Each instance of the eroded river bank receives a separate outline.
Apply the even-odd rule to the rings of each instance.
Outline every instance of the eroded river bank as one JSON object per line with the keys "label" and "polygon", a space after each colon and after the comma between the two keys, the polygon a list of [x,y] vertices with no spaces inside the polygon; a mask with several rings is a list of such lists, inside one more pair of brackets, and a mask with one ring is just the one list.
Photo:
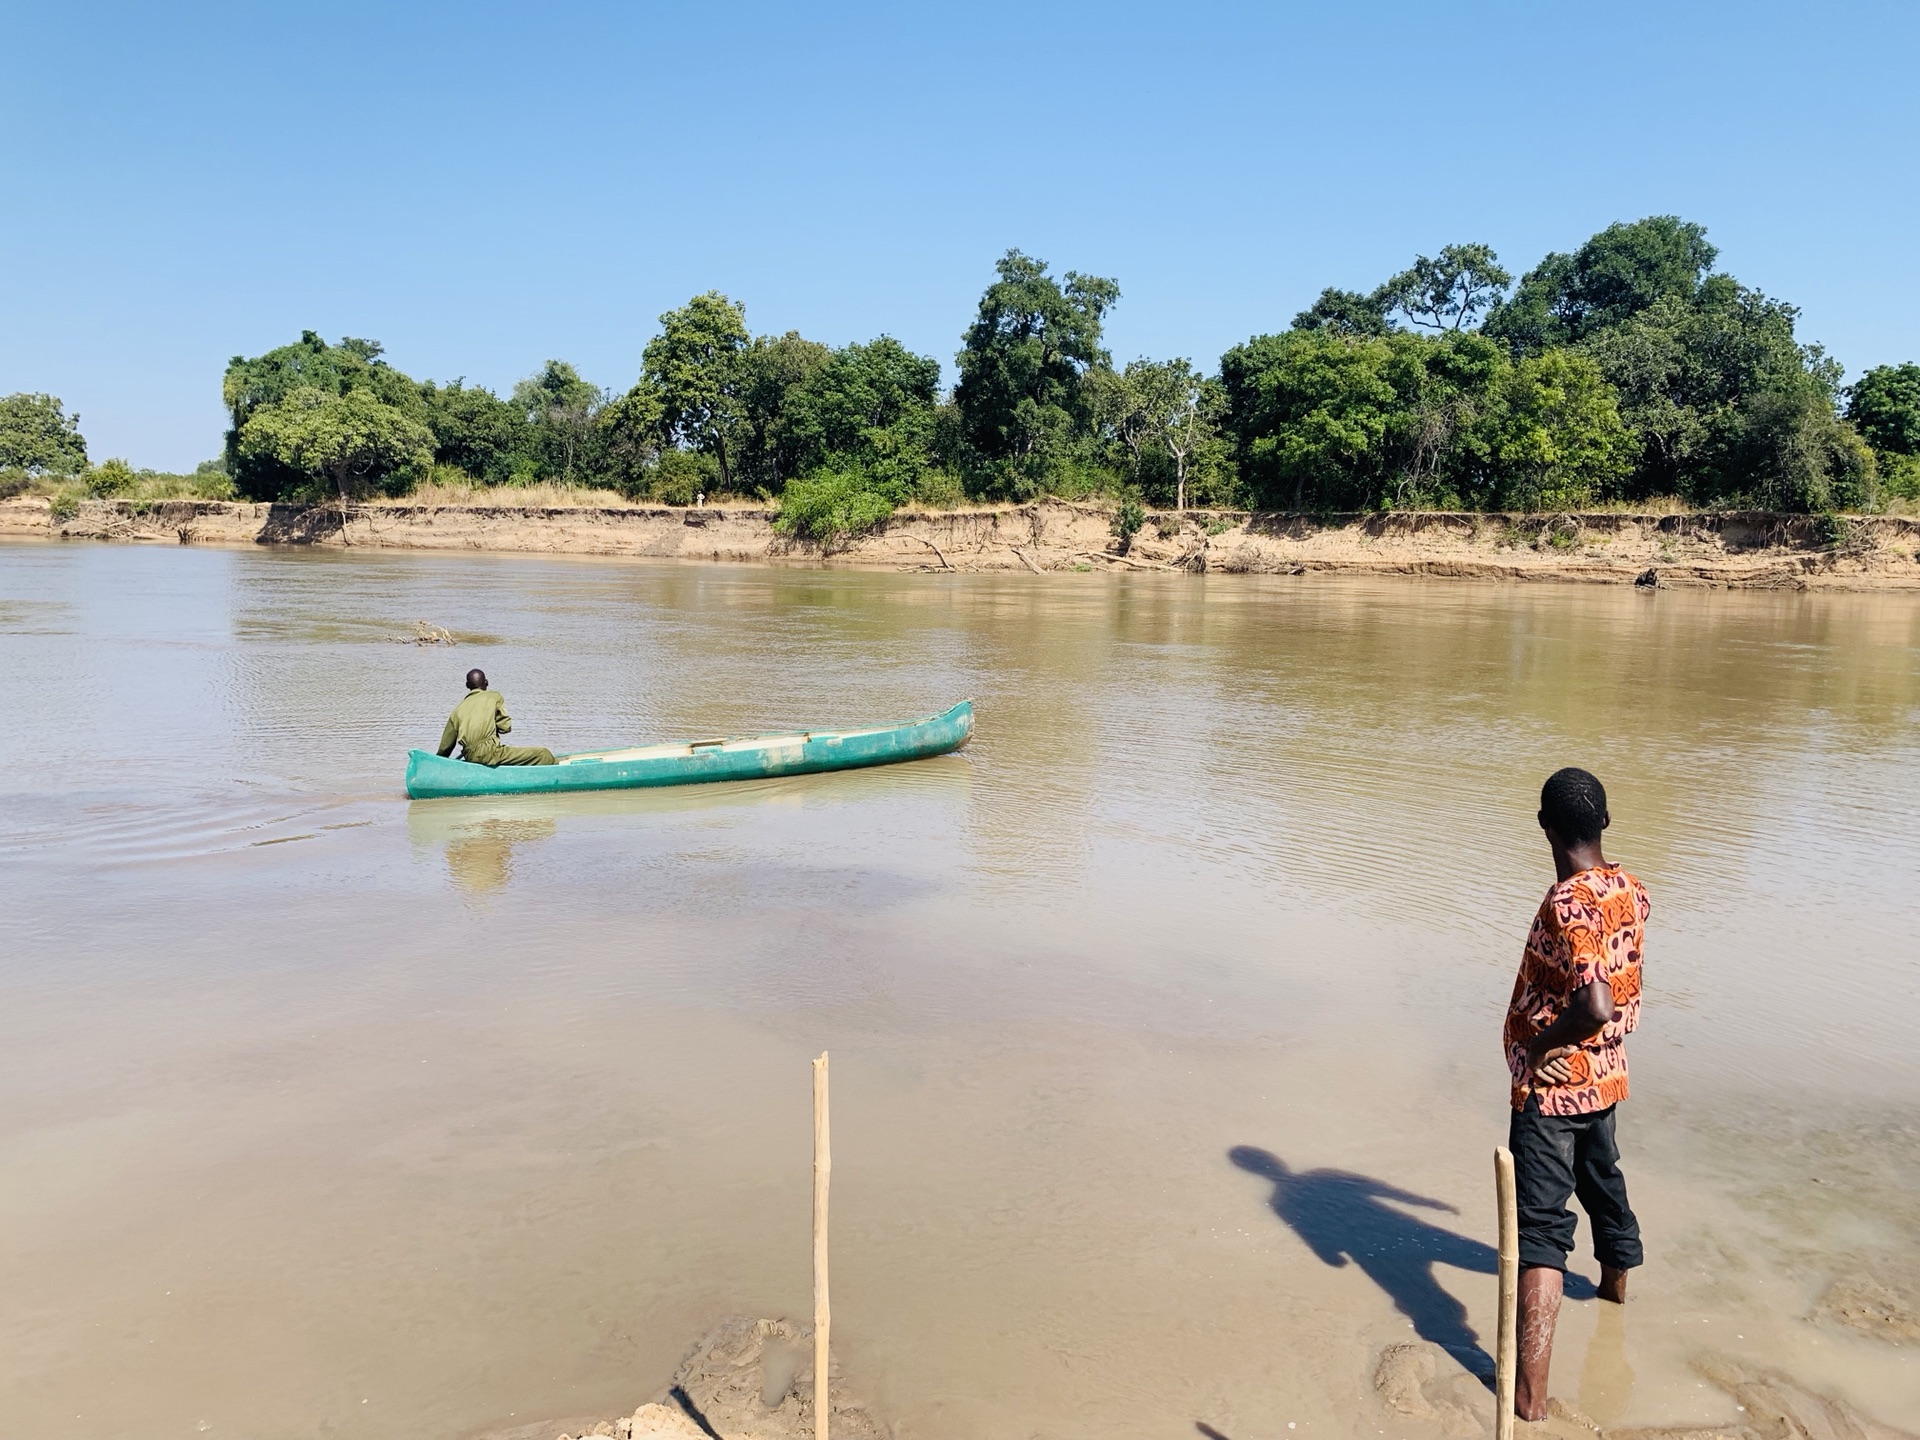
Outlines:
{"label": "eroded river bank", "polygon": [[774,530],[775,511],[761,507],[432,505],[397,502],[339,507],[205,502],[93,501],[58,517],[43,498],[0,501],[0,537],[209,545],[306,545],[361,549],[590,555],[947,572],[1167,571],[1226,574],[1343,574],[1639,585],[1643,587],[1920,591],[1920,519],[1891,516],[1837,518],[1757,512],[1706,514],[1564,514],[1401,513],[1321,516],[1203,511],[1155,512],[1125,547],[1112,536],[1110,508],[1054,500],[944,512],[905,511],[832,551]]}
{"label": "eroded river bank", "polygon": [[[1489,1151],[1504,1133],[1499,1025],[1527,921],[1550,875],[1532,818],[1539,778],[1563,762],[1595,769],[1615,802],[1608,848],[1652,889],[1646,1010],[1620,1133],[1650,1252],[1625,1310],[1569,1302],[1553,1388],[1604,1428],[1747,1426],[1766,1395],[1846,1408],[1862,1437],[1920,1416],[1919,1348],[1892,1309],[1920,1294],[1920,1064],[1909,1039],[1920,983],[1909,890],[1920,865],[1920,601],[1909,595],[1448,584],[1321,575],[902,573],[368,550],[359,547],[0,545],[0,660],[21,755],[0,788],[0,1430],[56,1440],[215,1436],[464,1437],[633,1415],[722,1317],[809,1314],[809,1057],[834,1053],[835,1350],[872,1413],[908,1436],[1179,1434],[1437,1440],[1471,1413],[1494,1310]],[[507,694],[520,739],[557,748],[903,717],[973,696],[980,728],[967,752],[905,767],[695,790],[407,803],[399,791],[406,748],[431,743],[473,664]],[[409,644],[419,620],[447,628],[453,647]]]}

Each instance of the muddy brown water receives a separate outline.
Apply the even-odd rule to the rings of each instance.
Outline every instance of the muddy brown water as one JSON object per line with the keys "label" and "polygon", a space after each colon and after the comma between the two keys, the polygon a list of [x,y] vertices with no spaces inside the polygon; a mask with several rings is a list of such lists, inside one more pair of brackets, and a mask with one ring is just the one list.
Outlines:
{"label": "muddy brown water", "polygon": [[[1894,1424],[1920,1416],[1914,1349],[1806,1319],[1831,1281],[1860,1274],[1920,1294],[1920,905],[1920,602],[1915,597],[1681,593],[1312,578],[890,575],[475,556],[314,554],[0,546],[0,678],[14,759],[0,771],[0,1436],[456,1437],[539,1418],[631,1410],[722,1314],[809,1314],[809,1055],[835,1059],[835,1348],[874,1409],[912,1435],[1410,1436],[1368,1386],[1383,1347],[1422,1335],[1475,1366],[1492,1322],[1490,1153],[1505,1125],[1498,1026],[1527,919],[1550,875],[1531,815],[1539,779],[1563,762],[1596,769],[1615,801],[1610,846],[1653,890],[1647,1006],[1620,1131],[1651,1254],[1626,1311],[1568,1305],[1554,1387],[1605,1424],[1736,1419],[1689,1366],[1706,1352],[1780,1369]],[[507,694],[518,741],[560,748],[904,717],[975,697],[979,737],[963,754],[890,770],[645,794],[408,803],[399,789],[406,748],[430,744],[475,663]],[[452,629],[453,649],[407,645],[417,619]]]}

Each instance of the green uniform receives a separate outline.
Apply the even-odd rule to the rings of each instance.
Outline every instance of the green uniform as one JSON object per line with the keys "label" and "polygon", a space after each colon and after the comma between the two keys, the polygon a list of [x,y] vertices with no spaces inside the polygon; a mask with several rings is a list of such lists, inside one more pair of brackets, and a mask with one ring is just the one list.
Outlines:
{"label": "green uniform", "polygon": [[557,763],[550,750],[540,747],[511,747],[500,744],[497,736],[511,732],[511,720],[504,708],[503,696],[492,690],[471,691],[455,708],[445,727],[437,753],[443,757],[451,755],[456,743],[460,745],[462,760],[489,766],[516,765],[549,765]]}

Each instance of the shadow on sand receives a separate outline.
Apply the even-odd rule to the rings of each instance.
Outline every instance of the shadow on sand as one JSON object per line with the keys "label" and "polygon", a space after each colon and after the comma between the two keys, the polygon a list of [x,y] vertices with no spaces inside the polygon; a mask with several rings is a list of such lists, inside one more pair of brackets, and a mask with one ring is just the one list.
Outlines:
{"label": "shadow on sand", "polygon": [[[1327,1266],[1344,1267],[1351,1261],[1386,1293],[1421,1338],[1447,1349],[1468,1372],[1490,1381],[1495,1366],[1468,1322],[1464,1305],[1439,1282],[1433,1267],[1443,1264],[1478,1275],[1497,1275],[1497,1256],[1493,1247],[1394,1208],[1403,1205],[1456,1215],[1456,1207],[1361,1174],[1331,1169],[1296,1171],[1268,1150],[1242,1145],[1227,1152],[1235,1165],[1272,1183],[1271,1208]],[[1578,1299],[1572,1275],[1568,1295]]]}

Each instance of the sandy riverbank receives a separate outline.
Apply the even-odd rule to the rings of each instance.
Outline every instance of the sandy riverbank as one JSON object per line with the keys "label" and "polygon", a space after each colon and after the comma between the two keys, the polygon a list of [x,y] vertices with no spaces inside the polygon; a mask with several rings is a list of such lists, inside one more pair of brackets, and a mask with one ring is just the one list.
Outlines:
{"label": "sandy riverbank", "polygon": [[423,505],[383,504],[352,507],[344,526],[336,508],[220,502],[92,502],[57,520],[44,497],[0,501],[0,537],[216,545],[273,544],[647,557],[746,563],[820,564],[898,570],[1047,572],[1110,569],[1237,573],[1334,573],[1728,588],[1881,590],[1920,589],[1920,518],[1877,516],[1843,520],[1838,538],[1824,517],[1762,513],[1541,515],[1425,513],[1316,516],[1216,511],[1157,512],[1123,555],[1109,532],[1110,511],[1100,506],[1054,500],[948,512],[901,512],[871,534],[833,552],[777,534],[766,507]]}
{"label": "sandy riverbank", "polygon": [[[694,1346],[668,1384],[630,1415],[540,1422],[489,1431],[472,1440],[808,1440],[815,1433],[811,1325],[735,1316],[723,1320]],[[1839,1440],[1911,1440],[1907,1433],[1876,1422],[1835,1396],[1820,1393],[1793,1376],[1709,1350],[1696,1356],[1692,1369],[1720,1400],[1703,1400],[1702,1410],[1724,1410],[1731,1400],[1736,1418],[1666,1426],[1604,1426],[1557,1397],[1545,1421],[1516,1424],[1516,1432],[1533,1440]],[[1430,1342],[1401,1342],[1386,1346],[1372,1369],[1372,1405],[1355,1395],[1355,1409],[1372,1412],[1401,1433],[1440,1440],[1470,1440],[1493,1431],[1493,1403],[1483,1378],[1461,1371],[1456,1358]],[[1908,1303],[1872,1280],[1856,1279],[1835,1284],[1808,1318],[1827,1327],[1853,1331],[1896,1346],[1920,1334]],[[832,1433],[841,1440],[886,1440],[897,1432],[858,1399],[841,1391],[838,1358],[833,1361]],[[1203,1435],[1222,1438],[1224,1433],[1204,1424],[1195,1427]]]}

